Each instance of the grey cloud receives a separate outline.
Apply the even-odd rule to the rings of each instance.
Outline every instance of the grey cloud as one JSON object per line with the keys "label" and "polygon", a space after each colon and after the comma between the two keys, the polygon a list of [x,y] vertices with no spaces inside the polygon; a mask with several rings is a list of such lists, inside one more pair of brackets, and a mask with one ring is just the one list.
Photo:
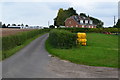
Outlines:
{"label": "grey cloud", "polygon": [[106,9],[110,8],[111,9],[118,6],[118,3],[116,2],[97,2],[91,5],[93,6],[97,9],[105,9],[108,8]]}
{"label": "grey cloud", "polygon": [[52,10],[58,10],[60,8],[68,8],[70,6],[68,2],[46,2],[48,3],[44,3]]}

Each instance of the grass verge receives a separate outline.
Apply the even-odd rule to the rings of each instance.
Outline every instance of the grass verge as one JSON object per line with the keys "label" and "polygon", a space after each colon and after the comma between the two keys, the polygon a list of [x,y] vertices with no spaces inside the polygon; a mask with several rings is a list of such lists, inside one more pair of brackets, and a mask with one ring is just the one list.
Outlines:
{"label": "grass verge", "polygon": [[67,49],[59,49],[55,48],[51,45],[50,45],[48,40],[50,39],[48,39],[46,42],[46,48],[49,53],[62,59],[67,60],[68,60],[74,63],[86,65],[93,66],[109,67],[112,67],[117,68],[118,66],[118,36],[114,35],[109,35],[97,33],[87,33],[87,46],[78,46],[77,48]]}
{"label": "grass verge", "polygon": [[[16,53],[16,52],[20,50],[30,43],[31,42],[42,35],[46,33],[47,32],[40,34],[30,39],[29,39],[26,41],[21,45],[16,47],[9,50],[4,51],[0,51],[0,60],[3,60],[11,56]],[[1,54],[7,54],[5,55],[7,57],[5,58],[4,59],[4,55]]]}

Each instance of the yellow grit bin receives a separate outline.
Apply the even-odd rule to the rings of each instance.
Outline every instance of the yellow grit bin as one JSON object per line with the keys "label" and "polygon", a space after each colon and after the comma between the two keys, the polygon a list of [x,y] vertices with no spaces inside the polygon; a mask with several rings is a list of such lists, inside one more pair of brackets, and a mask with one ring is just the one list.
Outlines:
{"label": "yellow grit bin", "polygon": [[77,43],[82,45],[85,46],[86,46],[87,39],[86,38],[86,33],[77,33]]}

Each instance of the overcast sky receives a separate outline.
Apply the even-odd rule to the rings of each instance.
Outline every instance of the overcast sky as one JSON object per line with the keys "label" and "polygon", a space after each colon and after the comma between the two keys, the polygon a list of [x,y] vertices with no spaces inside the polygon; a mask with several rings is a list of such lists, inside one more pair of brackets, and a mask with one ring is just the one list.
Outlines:
{"label": "overcast sky", "polygon": [[104,26],[108,26],[108,27],[113,25],[113,20],[114,16],[116,16],[116,20],[117,22],[118,14],[118,0],[93,0],[89,1],[85,0],[52,0],[29,0],[29,3],[28,0],[3,0],[1,1],[0,2],[0,21],[2,21],[4,23],[9,24],[7,23],[13,24],[13,23],[17,24],[21,24],[21,23],[30,25],[47,26],[48,26],[48,20],[52,25],[54,21],[53,20],[56,16],[59,9],[59,8],[68,9],[69,7],[73,7],[77,12],[78,14],[81,13],[86,13],[86,14],[97,18],[103,21],[104,22]]}

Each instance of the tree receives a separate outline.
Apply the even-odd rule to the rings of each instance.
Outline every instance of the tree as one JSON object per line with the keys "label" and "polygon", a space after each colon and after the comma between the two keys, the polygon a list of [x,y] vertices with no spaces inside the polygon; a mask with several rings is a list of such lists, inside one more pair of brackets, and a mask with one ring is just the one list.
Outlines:
{"label": "tree", "polygon": [[87,17],[85,13],[80,13],[80,16]]}
{"label": "tree", "polygon": [[12,26],[16,26],[16,24],[12,24]]}
{"label": "tree", "polygon": [[54,25],[50,25],[49,28],[55,28],[55,26]]}
{"label": "tree", "polygon": [[84,13],[80,13],[80,16],[87,17],[89,17],[93,22],[93,24],[97,25],[97,29],[98,28],[104,27],[103,26],[104,23],[100,20],[96,18],[92,17],[88,15],[88,16]]}
{"label": "tree", "polygon": [[11,25],[9,24],[8,24],[7,27]]}
{"label": "tree", "polygon": [[60,26],[64,26],[65,25],[64,21],[69,17],[75,15],[79,15],[75,12],[77,11],[72,8],[72,7],[70,8],[66,9],[68,10],[63,10],[63,8],[60,8],[58,12],[57,16],[54,20],[54,25],[59,27]]}
{"label": "tree", "polygon": [[120,28],[120,19],[118,19],[118,21],[115,26],[112,26],[116,28]]}
{"label": "tree", "polygon": [[98,28],[102,28],[104,23],[100,20],[96,18],[92,17],[91,18],[88,14],[88,16],[84,13],[80,13],[80,16],[87,17],[89,17],[93,22],[93,24],[98,25],[96,27]]}
{"label": "tree", "polygon": [[20,26],[20,24],[17,25]]}
{"label": "tree", "polygon": [[[61,26],[65,26],[65,20],[71,16],[75,15],[79,15],[75,12],[77,11],[72,8],[74,7],[71,7],[66,10],[63,10],[63,8],[60,8],[58,12],[57,16],[54,20],[54,25],[58,27]],[[87,17],[89,17],[93,22],[93,24],[97,25],[97,29],[98,28],[104,27],[103,26],[104,23],[100,20],[96,18],[88,16],[84,13],[80,13],[80,16]]]}
{"label": "tree", "polygon": [[98,28],[102,28],[104,24],[101,20],[98,19],[93,17],[89,17],[93,22],[93,24],[98,25],[96,27]]}
{"label": "tree", "polygon": [[4,24],[3,23],[2,28],[6,28],[6,25]]}
{"label": "tree", "polygon": [[22,23],[21,26],[24,26]]}
{"label": "tree", "polygon": [[70,16],[75,15],[79,15],[75,12],[77,11],[73,9],[73,7],[70,8],[69,7],[67,11],[66,9],[66,15]]}
{"label": "tree", "polygon": [[28,27],[28,25],[24,25],[27,27]]}
{"label": "tree", "polygon": [[[63,22],[65,22],[63,21],[64,20],[64,10],[61,8],[59,9],[59,11],[58,11],[58,16],[55,18],[56,21],[55,21],[55,24],[56,26],[64,25],[64,23]],[[63,22],[62,21],[63,21]]]}

